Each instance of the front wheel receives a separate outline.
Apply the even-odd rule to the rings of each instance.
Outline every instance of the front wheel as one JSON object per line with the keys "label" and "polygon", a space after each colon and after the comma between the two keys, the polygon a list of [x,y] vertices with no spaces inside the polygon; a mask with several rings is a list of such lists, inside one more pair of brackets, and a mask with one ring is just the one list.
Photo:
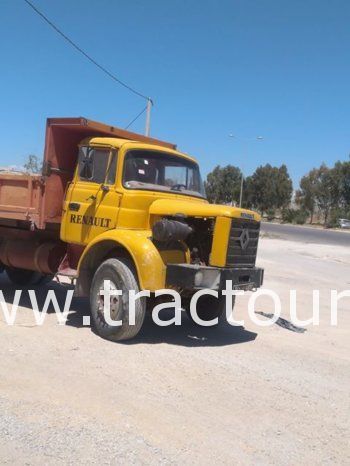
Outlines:
{"label": "front wheel", "polygon": [[[139,290],[139,287],[135,272],[130,262],[125,259],[110,258],[101,264],[96,271],[92,281],[90,296],[91,313],[94,327],[96,331],[101,337],[114,341],[126,340],[135,337],[139,332],[144,321],[146,308],[146,302],[145,298],[140,298],[135,301],[135,322],[130,321],[129,308],[129,291],[134,290],[136,294]],[[109,301],[109,313],[105,314],[107,308],[104,294],[100,291],[104,291],[104,281],[109,281],[108,289],[113,290],[122,290],[122,295],[110,293]],[[121,325],[112,325],[107,321],[122,321]]]}
{"label": "front wheel", "polygon": [[[226,296],[222,296],[220,292],[218,298],[211,295],[206,294],[201,296],[197,301],[196,309],[198,317],[202,320],[207,322],[212,320],[218,317],[218,324],[223,321],[226,317]],[[192,323],[197,324],[194,320],[191,314],[190,309],[190,303],[191,297],[185,301],[185,309],[188,317]],[[233,308],[235,298],[233,295],[232,304]]]}

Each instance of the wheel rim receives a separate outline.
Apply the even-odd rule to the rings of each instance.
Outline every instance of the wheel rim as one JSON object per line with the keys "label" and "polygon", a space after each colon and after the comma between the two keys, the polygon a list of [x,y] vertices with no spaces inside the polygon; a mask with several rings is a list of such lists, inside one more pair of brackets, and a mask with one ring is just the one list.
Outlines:
{"label": "wheel rim", "polygon": [[[99,287],[97,298],[97,312],[100,319],[106,322],[105,317],[104,311],[105,303],[105,296],[100,292],[104,290],[104,283],[102,282]],[[121,296],[115,295],[110,295],[110,318],[113,320],[117,320],[118,313],[121,301]],[[110,280],[110,290],[117,290],[118,288],[114,282]]]}

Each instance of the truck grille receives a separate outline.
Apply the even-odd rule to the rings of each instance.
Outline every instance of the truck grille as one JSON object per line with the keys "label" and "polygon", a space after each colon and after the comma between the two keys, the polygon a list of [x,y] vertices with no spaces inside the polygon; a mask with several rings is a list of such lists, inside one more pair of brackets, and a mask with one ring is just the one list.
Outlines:
{"label": "truck grille", "polygon": [[255,265],[256,259],[260,226],[260,222],[240,219],[232,219],[226,261],[226,266],[243,267],[252,267]]}

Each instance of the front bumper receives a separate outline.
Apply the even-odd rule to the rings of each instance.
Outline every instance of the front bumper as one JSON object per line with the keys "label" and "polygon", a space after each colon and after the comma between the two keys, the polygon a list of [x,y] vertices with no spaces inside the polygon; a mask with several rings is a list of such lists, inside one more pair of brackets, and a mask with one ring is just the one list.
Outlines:
{"label": "front bumper", "polygon": [[168,264],[166,275],[166,286],[174,286],[186,289],[205,289],[221,290],[226,287],[226,281],[231,279],[233,289],[242,290],[254,290],[260,287],[263,283],[264,269],[255,267],[247,268],[222,268],[188,264]]}

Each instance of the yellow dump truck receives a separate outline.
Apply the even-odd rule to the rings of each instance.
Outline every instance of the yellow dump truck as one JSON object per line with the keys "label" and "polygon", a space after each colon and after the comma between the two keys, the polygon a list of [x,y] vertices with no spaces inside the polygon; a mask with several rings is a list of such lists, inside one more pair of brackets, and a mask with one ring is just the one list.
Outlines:
{"label": "yellow dump truck", "polygon": [[[105,338],[120,340],[135,337],[142,325],[147,307],[145,299],[137,300],[135,325],[130,324],[128,314],[128,291],[171,289],[178,291],[186,303],[196,291],[206,288],[221,291],[227,280],[231,280],[235,289],[253,290],[261,286],[263,279],[263,270],[255,266],[261,217],[255,212],[230,206],[208,204],[197,160],[176,150],[176,145],[78,117],[80,118],[51,118],[47,120],[43,170],[41,175],[19,175],[8,173],[0,175],[0,264],[12,282],[20,286],[39,284],[55,274],[69,276],[76,284],[76,296],[90,296],[92,321],[98,333]],[[197,309],[199,317],[205,321],[222,315],[226,297],[216,298],[206,295],[199,299]],[[124,322],[119,326],[109,325],[104,316],[104,299],[101,293],[105,279],[123,293],[123,297],[113,296],[110,303],[111,319]]]}

